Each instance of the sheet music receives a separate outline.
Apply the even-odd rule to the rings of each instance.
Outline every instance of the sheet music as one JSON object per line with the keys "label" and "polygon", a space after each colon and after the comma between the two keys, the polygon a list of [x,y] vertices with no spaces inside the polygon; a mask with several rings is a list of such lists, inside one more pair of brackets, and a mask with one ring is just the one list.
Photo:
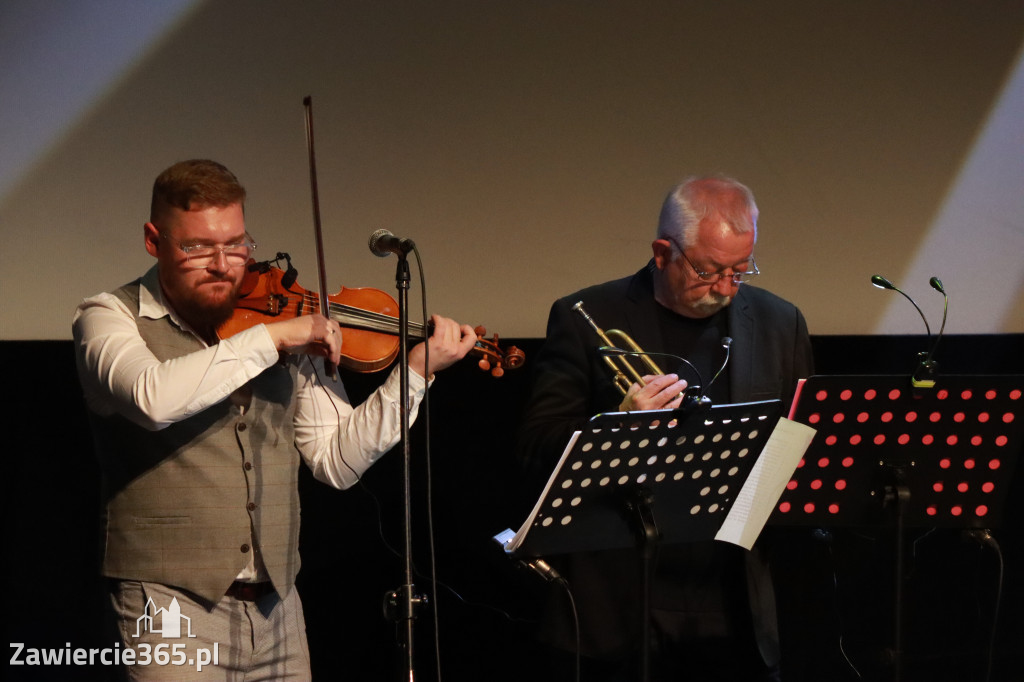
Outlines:
{"label": "sheet music", "polygon": [[781,417],[717,534],[714,539],[735,544],[750,550],[772,512],[816,432],[812,427]]}
{"label": "sheet music", "polygon": [[511,539],[507,541],[501,541],[507,552],[515,552],[520,546],[540,511],[543,502],[547,497],[551,487],[556,480],[566,459],[583,431],[575,431],[569,440],[557,464],[549,478],[542,493],[538,498],[534,507],[525,522]]}

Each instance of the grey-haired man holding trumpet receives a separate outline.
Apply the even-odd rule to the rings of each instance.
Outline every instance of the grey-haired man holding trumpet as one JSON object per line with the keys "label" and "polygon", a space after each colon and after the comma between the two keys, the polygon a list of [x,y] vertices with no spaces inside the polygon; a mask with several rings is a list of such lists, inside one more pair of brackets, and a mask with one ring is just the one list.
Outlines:
{"label": "grey-haired man holding trumpet", "polygon": [[[672,189],[662,207],[651,261],[634,275],[587,288],[555,301],[550,313],[546,341],[534,364],[535,384],[520,436],[519,455],[531,479],[546,480],[573,432],[598,412],[674,408],[695,391],[717,404],[778,399],[788,408],[798,379],[812,374],[813,361],[806,323],[797,307],[749,283],[759,272],[754,258],[758,212],[751,190],[729,177],[691,178]],[[652,594],[651,680],[780,680],[779,647],[773,591],[766,564],[756,544],[753,553],[721,542],[661,546]],[[635,680],[641,639],[641,566],[638,551],[616,551],[573,554],[552,559],[572,589],[579,618],[584,680]],[[539,635],[553,650],[550,679],[568,679],[576,646],[572,612],[561,590],[554,589]],[[627,337],[611,338],[615,347],[631,341],[655,360],[666,373],[641,368],[629,381],[617,383],[600,330],[621,330]],[[681,357],[686,361],[653,356],[656,352]]]}

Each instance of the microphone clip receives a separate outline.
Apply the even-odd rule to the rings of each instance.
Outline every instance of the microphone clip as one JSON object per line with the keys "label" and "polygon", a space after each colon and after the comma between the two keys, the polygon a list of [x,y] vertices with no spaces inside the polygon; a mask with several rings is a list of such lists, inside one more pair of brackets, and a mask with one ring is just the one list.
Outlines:
{"label": "microphone clip", "polygon": [[703,395],[699,385],[687,388],[683,400],[678,409],[682,410],[687,416],[708,409],[712,406],[712,402],[709,397]]}
{"label": "microphone clip", "polygon": [[938,363],[929,359],[930,352],[918,352],[919,363],[912,375],[911,380],[913,388],[934,388],[936,381],[938,367]]}

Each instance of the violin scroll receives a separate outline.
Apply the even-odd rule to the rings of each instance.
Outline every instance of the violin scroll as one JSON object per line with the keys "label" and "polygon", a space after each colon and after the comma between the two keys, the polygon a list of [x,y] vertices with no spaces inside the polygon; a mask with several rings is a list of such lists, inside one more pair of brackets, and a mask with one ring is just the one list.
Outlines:
{"label": "violin scroll", "polygon": [[471,352],[480,356],[478,366],[485,371],[489,371],[492,376],[496,378],[503,376],[505,369],[517,369],[525,363],[525,355],[523,351],[514,346],[510,346],[504,351],[500,350],[498,334],[494,334],[491,339],[486,339],[486,328],[478,325],[474,330],[478,339],[475,348]]}

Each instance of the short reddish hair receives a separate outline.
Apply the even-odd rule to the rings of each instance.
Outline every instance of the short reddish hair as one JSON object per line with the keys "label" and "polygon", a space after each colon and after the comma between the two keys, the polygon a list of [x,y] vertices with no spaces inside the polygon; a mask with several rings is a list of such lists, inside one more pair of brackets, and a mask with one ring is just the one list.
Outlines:
{"label": "short reddish hair", "polygon": [[208,207],[226,207],[237,203],[244,205],[246,191],[233,173],[220,163],[205,159],[194,159],[176,163],[162,172],[155,180],[153,188],[150,217],[150,222],[155,222],[170,209],[175,208],[185,211]]}

